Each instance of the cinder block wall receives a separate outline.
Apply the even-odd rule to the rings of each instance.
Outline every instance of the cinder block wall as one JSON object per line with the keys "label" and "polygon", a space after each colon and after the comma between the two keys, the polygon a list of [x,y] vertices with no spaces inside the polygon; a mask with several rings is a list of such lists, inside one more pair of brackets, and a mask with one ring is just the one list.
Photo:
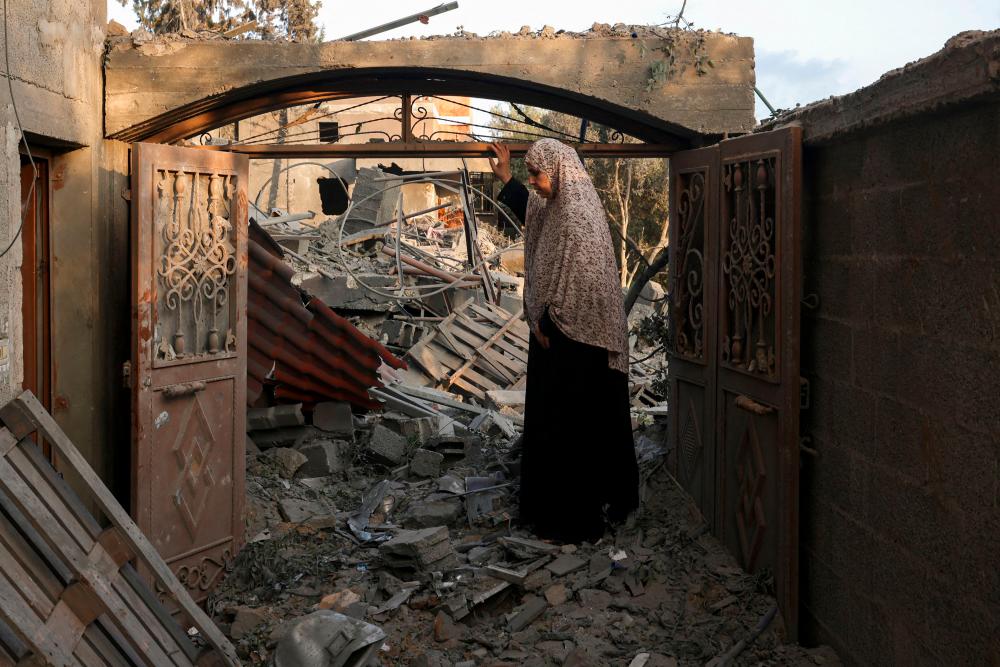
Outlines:
{"label": "cinder block wall", "polygon": [[1000,96],[993,97],[891,121],[873,128],[845,133],[804,149],[805,210],[804,293],[820,296],[819,310],[803,309],[803,373],[812,383],[812,408],[803,414],[803,431],[810,435],[820,458],[802,455],[801,564],[803,641],[831,643],[849,665],[1000,665],[1000,250]]}

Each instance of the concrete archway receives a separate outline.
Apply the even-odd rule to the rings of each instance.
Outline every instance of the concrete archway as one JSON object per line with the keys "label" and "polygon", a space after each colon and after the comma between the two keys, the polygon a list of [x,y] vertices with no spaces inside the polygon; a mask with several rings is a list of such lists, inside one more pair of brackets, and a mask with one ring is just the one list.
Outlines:
{"label": "concrete archway", "polygon": [[[337,98],[405,93],[462,95],[513,101],[571,113],[615,128],[649,142],[688,147],[704,137],[749,131],[754,125],[752,39],[708,33],[699,57],[690,48],[662,39],[580,38],[444,39],[312,44],[178,40],[135,43],[124,37],[112,45],[105,66],[105,129],[107,137],[127,141],[173,141],[269,110]],[[673,56],[674,68],[657,73],[661,57]],[[710,58],[714,66],[706,69],[697,66],[696,57]]]}

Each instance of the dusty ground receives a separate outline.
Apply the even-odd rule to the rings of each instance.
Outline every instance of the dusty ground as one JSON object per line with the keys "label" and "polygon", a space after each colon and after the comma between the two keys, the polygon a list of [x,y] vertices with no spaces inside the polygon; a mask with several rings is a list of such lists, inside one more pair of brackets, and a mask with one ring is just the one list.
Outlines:
{"label": "dusty ground", "polygon": [[[381,665],[580,665],[702,665],[712,663],[749,635],[774,606],[769,577],[747,575],[706,530],[695,507],[662,465],[662,451],[642,452],[644,504],[636,520],[595,544],[561,545],[557,548],[506,541],[506,536],[533,538],[516,525],[516,486],[502,488],[491,513],[471,526],[460,499],[448,491],[439,491],[438,479],[413,479],[405,469],[394,473],[364,460],[364,444],[369,432],[358,431],[346,471],[322,480],[296,480],[277,449],[251,456],[248,462],[248,492],[255,540],[241,552],[235,568],[209,603],[224,630],[231,636],[247,664],[264,664],[296,619],[318,608],[331,608],[380,626],[387,636],[376,658]],[[385,568],[377,545],[360,543],[346,527],[346,517],[361,505],[362,495],[383,479],[390,480],[390,489],[371,522],[373,531],[447,524],[459,567],[443,572],[399,571]],[[839,665],[829,648],[809,650],[781,643],[783,628],[780,616],[730,664]],[[457,478],[492,474],[499,480],[516,481],[517,453],[502,437],[487,439],[478,465],[462,459],[440,470]],[[508,585],[486,572],[490,564],[513,570],[536,567],[520,585]],[[302,524],[283,521],[277,503],[292,500],[313,513]],[[545,566],[566,553],[581,559],[580,569],[560,577]],[[405,604],[386,610],[385,601],[408,586],[414,587]],[[516,614],[527,604],[543,611],[521,629]],[[504,588],[479,604],[477,594]],[[662,435],[653,426],[650,442]]]}

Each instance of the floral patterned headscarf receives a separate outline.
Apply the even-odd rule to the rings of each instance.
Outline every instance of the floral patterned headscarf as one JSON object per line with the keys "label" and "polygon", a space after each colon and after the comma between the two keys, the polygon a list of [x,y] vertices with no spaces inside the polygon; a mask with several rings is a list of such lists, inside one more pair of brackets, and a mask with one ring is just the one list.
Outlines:
{"label": "floral patterned headscarf", "polygon": [[554,139],[545,138],[535,142],[524,157],[533,168],[548,174],[554,194],[547,200],[532,191],[527,207],[525,256],[526,276],[524,296],[526,317],[532,326],[537,326],[547,309],[552,322],[568,337],[576,341],[608,349],[610,367],[628,373],[628,346],[626,316],[612,242],[605,211],[593,184],[577,154],[572,148]]}

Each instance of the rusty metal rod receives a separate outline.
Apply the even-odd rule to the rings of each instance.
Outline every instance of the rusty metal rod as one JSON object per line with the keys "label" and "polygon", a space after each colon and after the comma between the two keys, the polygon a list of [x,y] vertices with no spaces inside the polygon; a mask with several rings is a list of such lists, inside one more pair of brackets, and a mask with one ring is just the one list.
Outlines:
{"label": "rusty metal rod", "polygon": [[450,2],[441,4],[428,10],[420,12],[377,26],[340,38],[343,41],[355,41],[378,34],[419,21],[425,17],[435,16],[458,8],[458,2]]}

